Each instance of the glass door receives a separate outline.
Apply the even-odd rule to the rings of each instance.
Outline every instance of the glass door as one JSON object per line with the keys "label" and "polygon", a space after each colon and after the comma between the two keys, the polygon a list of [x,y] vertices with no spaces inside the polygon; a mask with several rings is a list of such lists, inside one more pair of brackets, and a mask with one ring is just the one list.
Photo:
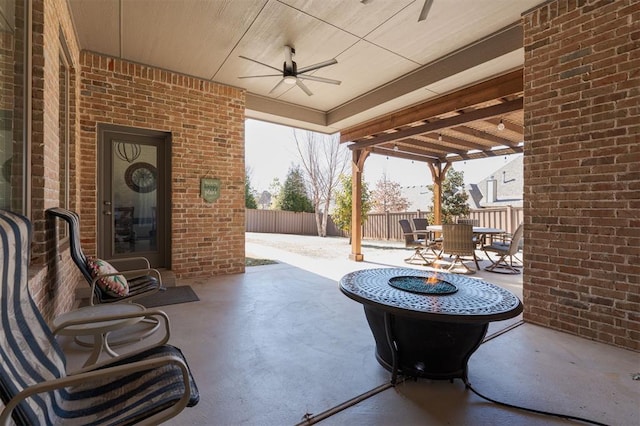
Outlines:
{"label": "glass door", "polygon": [[154,267],[165,267],[166,235],[165,226],[166,220],[164,175],[166,177],[164,154],[165,136],[154,136],[106,131],[103,142],[104,149],[102,189],[100,196],[101,202],[102,227],[101,238],[102,257],[109,259],[142,256],[147,257]]}

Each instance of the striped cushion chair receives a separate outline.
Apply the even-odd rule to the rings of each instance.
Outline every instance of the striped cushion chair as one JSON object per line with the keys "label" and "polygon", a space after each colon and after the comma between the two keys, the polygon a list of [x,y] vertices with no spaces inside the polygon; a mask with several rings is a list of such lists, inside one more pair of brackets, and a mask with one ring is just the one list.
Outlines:
{"label": "striped cushion chair", "polygon": [[138,423],[157,424],[177,415],[187,406],[194,406],[199,401],[199,393],[181,351],[171,345],[162,345],[101,363],[73,374],[67,374],[65,356],[30,295],[27,282],[30,253],[31,225],[26,217],[0,209],[0,358],[0,424],[35,425],[96,425],[111,424],[126,425]]}

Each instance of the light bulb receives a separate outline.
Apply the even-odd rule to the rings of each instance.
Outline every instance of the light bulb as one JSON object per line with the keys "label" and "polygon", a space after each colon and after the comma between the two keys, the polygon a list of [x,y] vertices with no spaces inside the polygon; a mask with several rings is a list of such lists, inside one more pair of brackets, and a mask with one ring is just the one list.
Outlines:
{"label": "light bulb", "polygon": [[505,126],[502,119],[501,119],[498,125],[497,124],[497,128],[499,131],[503,131],[505,128]]}
{"label": "light bulb", "polygon": [[393,150],[396,151],[400,150],[399,149],[397,145],[398,144],[394,144]]}
{"label": "light bulb", "polygon": [[440,141],[442,141],[442,134],[439,134],[438,139]]}

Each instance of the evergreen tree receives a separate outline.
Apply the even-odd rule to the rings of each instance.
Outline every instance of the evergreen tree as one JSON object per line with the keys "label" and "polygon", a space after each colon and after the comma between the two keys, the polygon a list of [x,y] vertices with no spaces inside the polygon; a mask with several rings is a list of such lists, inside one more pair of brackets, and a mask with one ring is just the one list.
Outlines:
{"label": "evergreen tree", "polygon": [[283,186],[280,198],[278,201],[278,208],[285,211],[304,212],[313,212],[313,205],[307,194],[304,177],[303,173],[299,166],[292,166],[289,170]]}
{"label": "evergreen tree", "polygon": [[[451,167],[448,171],[442,183],[442,207],[441,214],[442,223],[453,223],[455,217],[464,217],[469,215],[470,208],[467,202],[468,198],[468,194],[464,188],[464,173],[456,171]],[[433,191],[433,186],[429,185],[429,190]],[[431,223],[433,223],[433,216],[429,217]],[[434,205],[436,201],[432,198]]]}
{"label": "evergreen tree", "polygon": [[[350,175],[340,175],[340,186],[336,192],[335,197],[335,206],[332,212],[332,220],[338,228],[350,233],[351,229],[352,211],[352,179]],[[365,222],[371,209],[370,193],[365,182],[362,183],[361,206],[361,223]]]}
{"label": "evergreen tree", "polygon": [[250,172],[246,171],[245,176],[245,207],[249,209],[257,209],[257,205],[254,193],[255,191],[252,189],[250,179],[249,173]]}

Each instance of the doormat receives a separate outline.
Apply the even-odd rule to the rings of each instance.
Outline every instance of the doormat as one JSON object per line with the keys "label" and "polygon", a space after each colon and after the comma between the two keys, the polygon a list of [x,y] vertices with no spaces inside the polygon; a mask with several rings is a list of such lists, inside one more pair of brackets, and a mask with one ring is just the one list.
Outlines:
{"label": "doormat", "polygon": [[198,301],[200,300],[192,288],[187,285],[182,286],[174,286],[166,287],[164,291],[159,291],[153,294],[136,299],[133,302],[144,306],[148,308],[167,305],[184,303]]}

